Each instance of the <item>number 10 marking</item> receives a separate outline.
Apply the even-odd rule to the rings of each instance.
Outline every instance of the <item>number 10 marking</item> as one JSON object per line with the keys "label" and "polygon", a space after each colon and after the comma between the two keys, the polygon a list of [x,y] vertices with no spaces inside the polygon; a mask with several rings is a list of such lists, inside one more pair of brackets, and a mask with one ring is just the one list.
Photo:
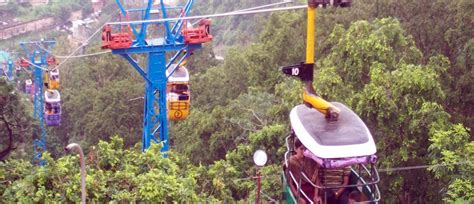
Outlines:
{"label": "number 10 marking", "polygon": [[299,75],[299,68],[293,68],[292,71],[292,75],[296,76]]}

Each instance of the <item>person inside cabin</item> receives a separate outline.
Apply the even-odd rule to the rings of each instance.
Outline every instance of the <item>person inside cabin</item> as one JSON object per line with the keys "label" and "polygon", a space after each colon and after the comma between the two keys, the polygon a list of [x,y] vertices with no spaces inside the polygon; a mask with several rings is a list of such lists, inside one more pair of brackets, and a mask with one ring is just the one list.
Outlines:
{"label": "person inside cabin", "polygon": [[351,166],[340,168],[324,168],[319,171],[319,176],[321,184],[326,187],[336,187],[334,188],[330,188],[323,191],[321,197],[326,197],[327,203],[332,204],[345,204],[349,202],[349,190],[342,186],[346,186],[349,185],[349,179],[351,172]]}
{"label": "person inside cabin", "polygon": [[[312,185],[301,175],[303,173],[310,179],[313,184],[316,184],[318,179],[318,172],[319,168],[317,163],[310,158],[304,156],[303,152],[304,152],[306,148],[297,138],[295,141],[295,148],[296,154],[292,155],[289,160],[288,165],[288,170],[292,173],[294,177],[297,182],[301,182],[301,189],[312,202],[318,203],[320,199],[317,188]],[[298,187],[296,183],[290,181],[290,187],[294,196],[298,199],[298,203],[309,203],[307,198],[304,197],[301,192],[298,192]]]}
{"label": "person inside cabin", "polygon": [[52,107],[50,103],[47,103],[45,104],[46,108],[45,106],[46,112],[48,115],[52,113]]}
{"label": "person inside cabin", "polygon": [[359,202],[362,202],[370,200],[365,196],[365,195],[360,192],[356,190],[355,190],[350,193],[349,192],[348,199],[348,204],[355,204]]}

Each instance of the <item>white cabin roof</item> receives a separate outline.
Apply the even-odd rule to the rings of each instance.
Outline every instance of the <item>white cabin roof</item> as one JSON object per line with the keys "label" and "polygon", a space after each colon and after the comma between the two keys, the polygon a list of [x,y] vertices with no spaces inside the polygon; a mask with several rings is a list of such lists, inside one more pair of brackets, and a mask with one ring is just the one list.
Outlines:
{"label": "white cabin roof", "polygon": [[32,81],[29,79],[28,78],[25,82],[25,84],[30,85],[32,84]]}
{"label": "white cabin roof", "polygon": [[371,134],[365,124],[353,111],[342,104],[337,102],[330,102],[341,110],[338,121],[331,122],[327,120],[323,114],[314,109],[302,104],[294,107],[290,113],[290,119],[293,130],[298,138],[307,149],[320,158],[340,158],[364,156],[372,155],[376,153],[376,147]]}
{"label": "white cabin roof", "polygon": [[168,82],[189,82],[189,73],[185,66],[181,66],[175,70],[171,76],[169,76],[172,71],[175,69],[176,65],[177,64],[173,64],[166,70],[166,74],[168,77],[169,75]]}
{"label": "white cabin roof", "polygon": [[53,75],[59,75],[59,70],[58,69],[54,69],[50,71],[50,74]]}
{"label": "white cabin roof", "polygon": [[50,103],[56,103],[60,102],[60,95],[58,90],[54,90],[48,89],[44,94],[45,98],[45,102]]}

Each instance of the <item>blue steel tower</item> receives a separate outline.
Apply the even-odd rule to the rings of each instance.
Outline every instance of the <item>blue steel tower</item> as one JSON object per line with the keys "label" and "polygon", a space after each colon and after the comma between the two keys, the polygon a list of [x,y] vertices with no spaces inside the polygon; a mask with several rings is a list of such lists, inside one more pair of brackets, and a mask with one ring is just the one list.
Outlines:
{"label": "blue steel tower", "polygon": [[[130,16],[137,17],[140,22],[132,23],[124,23],[120,25],[121,31],[117,33],[112,33],[112,24],[105,25],[102,35],[102,48],[107,49],[112,49],[112,53],[119,55],[126,59],[138,72],[145,79],[144,113],[143,120],[142,151],[148,149],[153,141],[158,143],[163,142],[162,152],[169,150],[169,146],[166,89],[168,78],[166,71],[172,74],[178,66],[170,66],[173,64],[180,64],[183,60],[189,56],[191,51],[197,49],[201,48],[201,44],[211,39],[206,37],[210,30],[198,29],[190,30],[186,27],[184,19],[177,19],[173,21],[153,22],[149,22],[151,14],[158,13],[162,19],[173,18],[181,18],[187,16],[193,4],[193,0],[187,0],[184,5],[170,5],[161,0],[154,6],[152,0],[148,0],[144,8],[130,8],[126,9],[124,4],[116,0],[121,12],[121,16],[128,20]],[[144,54],[147,56],[146,65],[141,65],[130,55],[134,54]],[[190,31],[190,35],[182,34],[186,31]],[[154,37],[151,35],[159,35]]]}
{"label": "blue steel tower", "polygon": [[0,50],[0,67],[2,68],[1,72],[2,71],[6,78],[10,81],[14,80],[13,79],[13,62],[9,54],[5,52]]}
{"label": "blue steel tower", "polygon": [[[29,42],[21,42],[20,45],[23,49],[25,53],[26,59],[31,62],[30,67],[33,67],[34,87],[34,117],[38,122],[40,126],[40,134],[34,133],[36,137],[35,137],[33,145],[34,145],[34,155],[33,162],[38,164],[42,166],[47,162],[42,159],[42,155],[46,150],[46,132],[44,116],[44,107],[45,103],[44,100],[43,77],[43,70],[48,68],[47,58],[50,54],[45,50],[50,50],[55,46],[55,41],[31,41]],[[41,45],[42,47],[38,46]]]}
{"label": "blue steel tower", "polygon": [[11,82],[13,79],[13,69],[14,65],[12,60],[10,58],[7,63],[8,68],[7,77]]}

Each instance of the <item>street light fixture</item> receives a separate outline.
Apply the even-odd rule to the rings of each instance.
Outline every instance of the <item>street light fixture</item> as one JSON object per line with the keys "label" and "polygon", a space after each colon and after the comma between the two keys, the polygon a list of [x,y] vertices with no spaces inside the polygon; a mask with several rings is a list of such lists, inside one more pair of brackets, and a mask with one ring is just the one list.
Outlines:
{"label": "street light fixture", "polygon": [[81,202],[82,204],[86,204],[86,191],[85,172],[85,168],[84,155],[82,149],[79,145],[75,143],[72,143],[68,145],[64,149],[68,152],[76,151],[75,152],[79,153],[80,159],[80,164],[81,182]]}
{"label": "street light fixture", "polygon": [[256,200],[256,204],[259,204],[261,188],[261,181],[260,168],[264,166],[266,163],[268,159],[268,157],[265,151],[261,150],[256,150],[253,156],[254,163],[256,164],[257,168],[257,187]]}

